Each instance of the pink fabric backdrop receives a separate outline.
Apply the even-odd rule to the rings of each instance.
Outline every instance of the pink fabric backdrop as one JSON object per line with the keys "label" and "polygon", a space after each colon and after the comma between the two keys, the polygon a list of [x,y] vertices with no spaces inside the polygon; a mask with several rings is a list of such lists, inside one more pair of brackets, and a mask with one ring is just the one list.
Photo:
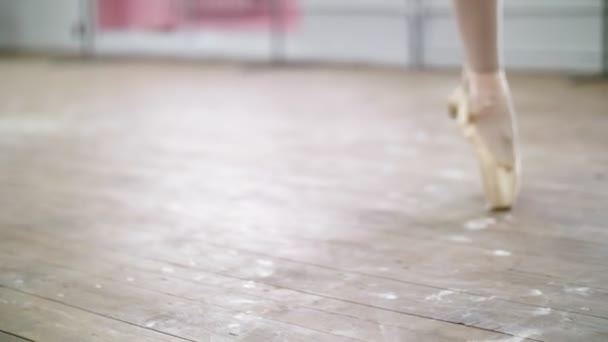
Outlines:
{"label": "pink fabric backdrop", "polygon": [[209,27],[231,29],[270,29],[273,25],[273,16],[274,6],[278,7],[283,14],[281,23],[286,30],[294,28],[298,20],[298,13],[297,0],[98,0],[98,22],[100,30],[153,30],[157,31],[176,30],[183,28],[204,28]]}

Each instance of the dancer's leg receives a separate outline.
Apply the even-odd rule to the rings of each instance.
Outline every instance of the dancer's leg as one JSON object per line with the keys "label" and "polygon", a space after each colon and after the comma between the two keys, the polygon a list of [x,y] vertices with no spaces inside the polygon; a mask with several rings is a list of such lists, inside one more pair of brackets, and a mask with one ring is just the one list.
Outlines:
{"label": "dancer's leg", "polygon": [[475,73],[490,73],[498,71],[500,63],[499,56],[499,31],[501,33],[502,7],[498,0],[455,0],[454,5],[463,42],[465,49],[466,63],[468,68]]}
{"label": "dancer's leg", "polygon": [[519,172],[519,165],[516,147],[515,117],[512,105],[508,86],[501,64],[502,1],[497,0],[453,0],[464,47],[466,60],[463,74],[464,83],[457,108],[460,121],[480,160],[486,196],[491,208],[509,208],[514,200],[517,192]]}

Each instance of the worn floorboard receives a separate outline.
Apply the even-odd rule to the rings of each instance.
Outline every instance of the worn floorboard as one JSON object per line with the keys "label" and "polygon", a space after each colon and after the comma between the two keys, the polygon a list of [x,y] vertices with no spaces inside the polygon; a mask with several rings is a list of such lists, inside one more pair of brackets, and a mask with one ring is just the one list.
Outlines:
{"label": "worn floorboard", "polygon": [[475,160],[454,124],[446,118],[444,98],[458,77],[447,73],[320,67],[274,69],[217,64],[150,62],[98,62],[4,59],[0,65],[0,323],[0,341],[546,341],[608,341],[608,155],[604,152],[608,142],[608,81],[582,85],[556,75],[513,75],[512,82],[520,114],[524,152],[525,184],[521,199],[512,213],[489,214],[484,212]]}

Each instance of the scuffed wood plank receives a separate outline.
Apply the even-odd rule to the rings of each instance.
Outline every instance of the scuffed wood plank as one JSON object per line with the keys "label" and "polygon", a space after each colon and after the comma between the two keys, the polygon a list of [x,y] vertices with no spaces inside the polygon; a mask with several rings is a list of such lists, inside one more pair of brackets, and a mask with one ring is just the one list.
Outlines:
{"label": "scuffed wood plank", "polygon": [[13,334],[6,332],[0,332],[0,341],[5,342],[32,342],[32,340],[27,339],[16,336]]}
{"label": "scuffed wood plank", "polygon": [[[541,305],[524,305],[491,297],[469,295],[457,289],[445,289],[429,287],[422,284],[404,283],[385,278],[376,278],[360,274],[346,273],[338,273],[334,270],[312,265],[304,265],[280,259],[261,258],[261,256],[225,253],[220,262],[217,258],[224,253],[220,250],[201,252],[201,257],[187,253],[187,259],[179,258],[178,248],[171,257],[163,256],[170,259],[171,277],[184,278],[190,280],[197,279],[207,271],[215,272],[242,280],[271,285],[275,287],[293,290],[337,301],[345,301],[407,315],[413,315],[460,324],[513,335],[534,338],[546,337],[555,340],[578,338],[592,339],[604,337],[606,319],[562,310],[553,310],[549,307]],[[97,265],[96,269],[107,269],[110,274],[128,265],[137,265],[141,267],[148,263],[134,258],[131,262],[123,261],[122,266],[104,267]],[[582,322],[588,327],[583,336],[570,335],[580,333],[574,331],[571,326],[573,321]],[[162,262],[155,267],[148,265],[150,272],[157,272],[167,265]],[[543,326],[552,326],[549,330],[534,329],[541,321]],[[101,251],[96,254],[105,259],[105,253]],[[241,269],[235,265],[252,265]],[[120,260],[127,256],[121,253]],[[162,259],[163,255],[154,256]],[[157,246],[154,250],[161,250]]]}
{"label": "scuffed wood plank", "polygon": [[[296,291],[285,288],[193,270],[184,271],[180,266],[140,259],[136,262],[130,261],[128,256],[117,253],[108,256],[105,251],[96,250],[96,263],[80,266],[60,261],[73,258],[57,250],[45,250],[45,254],[51,256],[59,263],[70,264],[69,268],[63,268],[23,254],[18,257],[3,255],[9,266],[1,267],[0,284],[11,285],[46,296],[60,296],[61,300],[84,307],[92,308],[106,315],[117,315],[122,319],[144,326],[154,321],[155,328],[193,338],[191,328],[211,329],[218,334],[225,333],[224,328],[238,324],[239,336],[267,340],[276,334],[294,340],[324,340],[324,335],[314,333],[318,331],[333,335],[328,339],[332,341],[348,338],[370,341],[381,340],[386,334],[399,339],[415,338],[421,341],[460,341],[467,338],[482,339],[500,338],[508,335],[466,327],[461,325],[401,313]],[[195,317],[200,310],[213,313],[213,321]],[[158,321],[147,319],[156,309],[165,313]],[[107,302],[100,303],[98,298],[102,295]],[[315,329],[308,331],[299,326]],[[223,316],[222,312],[234,312]],[[81,273],[72,271],[78,268]]]}
{"label": "scuffed wood plank", "polygon": [[158,333],[154,331],[135,326],[63,305],[54,301],[44,299],[0,286],[0,330],[8,331],[24,338],[35,341],[63,342],[100,341],[108,342],[113,341],[133,341],[142,340],[158,342],[183,342],[187,340]]}
{"label": "scuffed wood plank", "polygon": [[[504,338],[484,335],[499,330],[530,339],[606,341],[606,223],[608,159],[606,153],[608,122],[605,117],[607,83],[577,88],[554,76],[516,76],[512,79],[521,117],[527,185],[514,212],[486,229],[466,229],[469,220],[484,217],[476,166],[468,148],[449,121],[442,119],[444,88],[454,78],[443,74],[325,68],[267,70],[248,73],[237,67],[151,63],[53,65],[35,61],[15,61],[0,64],[0,160],[1,254],[7,258],[3,279],[13,287],[11,274],[36,279],[60,273],[81,296],[74,302],[115,315],[117,302],[150,300],[126,313],[133,323],[162,307],[167,296],[176,296],[188,311],[193,303],[213,301],[203,306],[219,316],[220,326],[229,320],[221,314],[244,305],[266,320],[281,320],[326,334],[369,340],[390,339],[433,340],[433,329],[445,340],[466,340],[475,332],[480,340]],[[105,303],[80,277],[109,281]],[[27,282],[30,290],[51,295],[59,289],[60,279],[45,283]],[[257,304],[229,303],[233,295]],[[140,288],[126,280],[129,276],[143,279]],[[161,273],[167,266],[174,271],[170,277]],[[187,323],[183,331],[196,337]],[[200,323],[215,332],[207,320]],[[299,333],[298,326],[284,330]]]}

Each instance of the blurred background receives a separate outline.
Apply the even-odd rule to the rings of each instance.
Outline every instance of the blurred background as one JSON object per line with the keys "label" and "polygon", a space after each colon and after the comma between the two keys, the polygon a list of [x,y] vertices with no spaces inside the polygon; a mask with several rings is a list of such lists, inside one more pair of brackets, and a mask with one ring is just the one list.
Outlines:
{"label": "blurred background", "polygon": [[[374,64],[409,67],[451,67],[460,65],[461,57],[460,45],[451,10],[451,1],[445,0],[159,0],[64,0],[48,1],[26,0],[0,0],[0,48],[7,50],[21,50],[93,55],[126,55],[224,59],[270,62],[325,62]],[[600,0],[512,0],[506,1],[505,42],[507,67],[530,70],[559,70],[589,73],[605,73],[608,65],[606,9],[608,1]]]}

